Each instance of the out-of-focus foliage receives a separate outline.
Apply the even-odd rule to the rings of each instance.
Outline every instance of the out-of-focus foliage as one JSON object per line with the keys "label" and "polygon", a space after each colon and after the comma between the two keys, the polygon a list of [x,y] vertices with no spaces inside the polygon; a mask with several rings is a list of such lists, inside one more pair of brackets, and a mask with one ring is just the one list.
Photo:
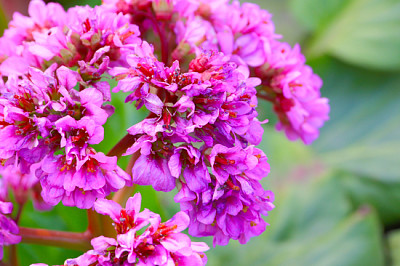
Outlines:
{"label": "out-of-focus foliage", "polygon": [[[305,146],[299,142],[289,142],[284,136],[273,129],[273,122],[265,126],[264,140],[260,146],[268,156],[272,172],[263,185],[276,193],[276,208],[266,220],[271,224],[266,233],[244,246],[234,242],[225,247],[218,247],[207,252],[210,265],[371,265],[400,264],[400,231],[391,229],[400,227],[400,0],[254,0],[273,14],[278,33],[293,45],[297,41],[301,41],[303,50],[312,57],[310,64],[324,81],[322,94],[330,99],[331,109],[331,119],[322,130],[320,138],[311,146]],[[60,206],[50,212],[44,213],[33,212],[30,206],[25,211],[20,225],[62,230],[83,231],[87,223],[85,211]],[[113,95],[113,102],[117,112],[106,124],[105,139],[109,141],[101,144],[98,148],[106,153],[124,134],[124,130],[142,119],[146,114],[136,111],[134,107],[123,103],[123,96]],[[36,262],[60,265],[67,257],[76,257],[80,253],[55,248],[29,245],[20,245],[21,266]],[[140,189],[143,196],[143,207],[164,213],[167,217],[179,207],[170,199],[173,195],[159,194],[145,187]],[[261,102],[259,111],[262,118],[271,117],[271,105]],[[66,7],[78,4],[95,4],[100,1],[63,1]],[[122,167],[126,160],[121,162]]]}
{"label": "out-of-focus foliage", "polygon": [[389,246],[391,250],[391,261],[392,265],[397,266],[399,266],[400,264],[400,252],[398,252],[400,249],[400,231],[398,230],[390,234],[389,239]]}
{"label": "out-of-focus foliage", "polygon": [[209,260],[210,265],[322,265],[383,265],[383,249],[379,222],[376,215],[371,209],[364,207],[354,210],[349,199],[343,190],[339,189],[339,183],[336,179],[337,174],[331,173],[307,182],[294,182],[279,191],[280,195],[277,204],[277,210],[270,218],[271,227],[267,233],[253,240],[245,247],[233,243],[230,248],[218,247],[217,255],[210,253]]}
{"label": "out-of-focus foliage", "polygon": [[58,2],[60,3],[66,8],[72,7],[78,5],[87,5],[92,6],[92,7],[96,5],[100,5],[102,1],[100,0],[60,0],[58,1],[48,1],[51,2]]}
{"label": "out-of-focus foliage", "polygon": [[292,0],[292,9],[297,18],[308,28],[313,32],[313,37],[308,50],[309,56],[319,56],[325,53],[331,54],[345,61],[364,67],[375,68],[385,70],[400,70],[400,1],[394,0]]}

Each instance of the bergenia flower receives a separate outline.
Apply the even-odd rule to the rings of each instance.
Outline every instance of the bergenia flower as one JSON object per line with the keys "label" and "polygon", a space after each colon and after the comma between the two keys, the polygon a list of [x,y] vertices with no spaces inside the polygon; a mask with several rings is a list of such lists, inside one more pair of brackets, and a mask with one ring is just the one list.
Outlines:
{"label": "bergenia flower", "polygon": [[[196,243],[191,241],[189,237],[181,232],[187,228],[189,224],[189,217],[183,212],[179,212],[166,222],[162,223],[160,216],[146,209],[140,213],[141,197],[140,193],[128,199],[125,209],[116,203],[106,199],[98,199],[94,205],[95,210],[99,213],[110,216],[113,221],[117,234],[117,239],[102,236],[92,239],[91,243],[94,248],[76,259],[68,259],[64,265],[166,265],[205,265],[207,260],[204,252],[208,250],[208,246],[204,243]],[[139,234],[139,230],[147,226],[143,233]]]}
{"label": "bergenia flower", "polygon": [[[269,13],[254,4],[223,0],[106,0],[98,7],[78,6],[65,10],[58,4],[46,4],[41,0],[32,0],[29,5],[29,17],[16,13],[0,41],[0,156],[2,178],[0,182],[0,246],[8,245],[20,242],[17,224],[5,215],[11,213],[10,198],[22,206],[31,194],[37,208],[47,209],[59,203],[85,209],[94,208],[95,212],[111,217],[117,238],[102,236],[91,239],[92,249],[76,259],[67,260],[65,265],[203,265],[207,262],[204,253],[208,248],[204,243],[194,243],[182,232],[187,228],[190,234],[197,237],[213,236],[213,245],[226,245],[232,239],[244,244],[264,231],[268,224],[264,219],[273,208],[274,194],[260,184],[269,175],[270,166],[264,152],[257,148],[263,137],[263,121],[258,121],[258,97],[270,101],[278,118],[277,129],[285,131],[289,140],[301,139],[305,144],[310,144],[318,137],[320,128],[329,118],[329,101],[321,96],[322,81],[305,62],[299,45],[292,46],[280,41]],[[174,198],[182,210],[164,224],[159,215],[148,210],[140,211],[141,197],[139,193],[129,199],[125,208],[107,198],[111,193],[133,184],[150,185],[157,191],[179,190]],[[148,111],[147,118],[125,129],[128,135],[107,155],[95,149],[105,138],[104,126],[115,111],[110,103],[114,93],[126,92],[125,103]],[[117,165],[120,156],[132,156],[128,174]],[[110,80],[118,83],[112,89]]]}
{"label": "bergenia flower", "polygon": [[85,151],[85,156],[75,155],[51,155],[44,158],[42,164],[41,171],[36,172],[40,175],[40,181],[43,189],[42,195],[46,202],[52,205],[55,205],[62,200],[64,205],[87,209],[92,207],[97,198],[104,198],[112,192],[120,189],[126,185],[130,184],[130,176],[117,166],[117,157],[109,157],[100,152],[96,152],[91,147]]}
{"label": "bergenia flower", "polygon": [[[250,78],[225,56],[221,53],[213,52],[205,52],[189,63],[189,72],[182,74],[177,61],[168,68],[154,57],[152,47],[144,42],[142,47],[137,47],[134,55],[128,56],[129,69],[118,67],[109,72],[120,81],[115,89],[131,93],[126,100],[135,102],[137,108],[146,107],[151,113],[151,117],[128,129],[128,133],[134,137],[135,142],[124,155],[140,152],[132,170],[133,182],[140,185],[152,185],[155,190],[170,191],[176,186],[188,188],[192,193],[200,195],[205,194],[210,195],[215,194],[214,199],[204,200],[198,211],[205,209],[215,211],[216,203],[212,200],[217,200],[224,195],[224,188],[230,200],[237,202],[245,201],[232,216],[237,216],[239,212],[251,205],[249,218],[244,219],[239,215],[237,221],[243,223],[238,228],[238,233],[229,233],[225,227],[231,220],[220,219],[220,230],[215,226],[204,233],[189,229],[191,233],[198,236],[204,234],[216,236],[215,244],[226,244],[230,238],[240,239],[243,244],[252,236],[260,234],[266,227],[259,214],[273,209],[272,200],[263,197],[264,191],[259,183],[262,178],[268,175],[269,166],[263,153],[249,144],[258,144],[263,131],[256,113],[257,100],[255,87],[261,82],[255,78]],[[259,225],[257,233],[246,234],[244,227],[252,223]],[[199,219],[192,214],[190,228],[193,228]],[[186,212],[191,213],[186,207],[186,201],[177,200]],[[263,202],[263,207],[258,207],[258,201]],[[215,219],[211,219],[210,228]],[[219,241],[221,234],[225,238]],[[225,213],[220,214],[225,217]]]}
{"label": "bergenia flower", "polygon": [[192,222],[189,227],[189,233],[195,236],[201,237],[206,236],[214,236],[214,245],[227,245],[230,239],[239,240],[240,243],[245,244],[252,237],[260,235],[266,228],[267,223],[262,219],[261,215],[267,215],[274,207],[273,203],[274,197],[272,191],[265,191],[259,182],[261,179],[269,173],[269,167],[266,156],[262,151],[251,146],[243,150],[237,147],[230,148],[220,145],[216,145],[210,154],[208,159],[211,165],[212,178],[206,190],[200,192],[191,190],[189,183],[183,184],[179,193],[175,196],[175,200],[181,204],[181,209],[189,214]]}
{"label": "bergenia flower", "polygon": [[108,157],[94,150],[91,145],[100,143],[104,137],[104,130],[102,126],[106,121],[108,116],[112,114],[112,109],[104,104],[104,95],[95,88],[89,87],[78,92],[74,88],[80,79],[79,74],[65,67],[61,67],[54,71],[52,67],[44,72],[31,68],[27,76],[23,76],[21,80],[10,79],[5,85],[5,93],[0,97],[1,101],[3,119],[1,135],[9,141],[0,143],[0,154],[4,164],[16,163],[24,173],[29,173],[31,165],[38,164],[38,168],[35,172],[43,188],[42,195],[45,201],[51,205],[56,205],[61,199],[65,205],[89,209],[97,198],[102,198],[130,183],[130,177],[116,165],[117,157]]}

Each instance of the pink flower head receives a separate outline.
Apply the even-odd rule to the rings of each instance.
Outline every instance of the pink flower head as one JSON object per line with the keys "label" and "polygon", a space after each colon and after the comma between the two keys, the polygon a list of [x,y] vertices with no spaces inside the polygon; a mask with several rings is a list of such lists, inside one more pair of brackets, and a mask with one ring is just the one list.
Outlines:
{"label": "pink flower head", "polygon": [[[169,191],[175,187],[176,180],[180,178],[181,171],[180,167],[184,166],[183,176],[191,188],[199,192],[205,189],[210,180],[207,168],[200,151],[193,148],[192,143],[204,141],[204,146],[199,149],[203,151],[219,142],[229,146],[237,140],[246,146],[248,142],[257,144],[260,140],[259,136],[253,133],[251,127],[262,132],[255,108],[257,104],[254,86],[259,85],[259,80],[249,78],[237,68],[235,64],[228,62],[229,58],[220,53],[212,52],[203,53],[191,62],[187,73],[181,73],[178,63],[174,62],[171,67],[167,67],[155,58],[152,47],[144,43],[136,48],[136,55],[128,56],[129,69],[123,68],[114,68],[110,73],[115,75],[120,82],[114,90],[132,91],[131,95],[127,97],[126,101],[135,101],[138,108],[145,106],[152,114],[153,118],[148,118],[128,129],[129,134],[133,136],[135,140],[134,144],[126,151],[125,155],[141,152],[139,157],[132,169],[133,182],[140,185],[152,185],[156,190]],[[187,162],[182,165],[181,156],[177,153],[185,153],[189,155]]]}
{"label": "pink flower head", "polygon": [[66,43],[62,44],[55,38],[51,37],[46,49],[39,46],[34,42],[40,42],[49,35],[53,35],[57,27],[62,28],[65,24],[67,15],[63,8],[60,4],[54,3],[45,4],[42,0],[34,0],[30,2],[28,10],[30,17],[26,17],[18,13],[14,13],[13,20],[9,23],[10,28],[4,31],[4,35],[1,39],[3,42],[12,44],[10,49],[2,50],[6,59],[0,64],[0,69],[1,73],[6,75],[13,74],[21,75],[26,73],[29,66],[33,66],[38,67],[42,65],[43,61],[42,57],[36,55],[41,55],[45,57],[51,50],[57,48],[65,48]]}
{"label": "pink flower head", "polygon": [[328,99],[321,97],[320,92],[322,85],[321,79],[315,74],[309,66],[304,65],[305,61],[304,57],[300,52],[298,44],[292,49],[288,44],[275,42],[273,46],[272,52],[270,57],[265,65],[256,69],[256,73],[262,77],[263,83],[268,89],[265,90],[268,96],[274,105],[274,111],[278,114],[279,121],[276,127],[279,130],[284,130],[289,140],[296,140],[300,138],[305,144],[311,144],[319,135],[319,128],[323,126],[324,122],[328,120],[330,108],[328,103]]}
{"label": "pink flower head", "polygon": [[78,82],[82,82],[78,73],[63,66],[55,70],[56,64],[52,66],[44,72],[30,67],[28,75],[19,80],[10,79],[5,85],[7,92],[0,96],[0,104],[4,121],[0,134],[11,140],[0,145],[0,155],[6,165],[16,162],[24,174],[29,174],[31,165],[39,164],[36,175],[39,179],[43,188],[42,197],[51,205],[56,205],[61,199],[67,206],[78,206],[82,208],[90,208],[96,198],[103,198],[111,192],[119,189],[130,182],[130,177],[117,166],[115,157],[108,157],[101,153],[97,153],[91,146],[99,143],[103,140],[104,130],[102,126],[112,112],[112,108],[103,105],[104,101],[104,94],[93,87],[88,88],[78,91],[74,89]]}
{"label": "pink flower head", "polygon": [[40,181],[43,188],[42,195],[45,200],[52,205],[56,205],[61,199],[64,205],[87,209],[92,207],[96,199],[106,197],[110,192],[115,191],[131,183],[129,175],[117,166],[117,157],[106,157],[103,153],[95,152],[91,147],[85,151],[86,155],[82,158],[78,155],[51,155],[46,157],[42,164],[41,171],[36,173],[40,176]]}
{"label": "pink flower head", "polygon": [[111,200],[103,199],[99,199],[95,202],[94,207],[97,212],[104,215],[108,215],[114,221],[114,225],[116,230],[119,234],[124,234],[133,229],[137,231],[144,227],[144,226],[148,225],[152,213],[147,210],[140,212],[141,202],[141,194],[137,192],[133,197],[129,198],[124,209],[118,204]]}
{"label": "pink flower head", "polygon": [[181,204],[181,209],[187,213],[191,217],[191,222],[189,228],[189,233],[197,237],[208,236],[214,236],[214,245],[226,245],[230,239],[239,240],[240,243],[245,244],[252,237],[261,234],[265,229],[267,225],[261,217],[261,215],[267,215],[269,211],[274,208],[272,192],[266,191],[263,189],[259,181],[269,173],[269,165],[266,157],[262,151],[251,146],[243,150],[239,145],[231,148],[216,144],[208,157],[212,172],[211,179],[207,186],[207,190],[197,191],[192,189],[189,184],[182,183],[180,191],[174,199]]}
{"label": "pink flower head", "polygon": [[[183,212],[179,212],[171,219],[165,223],[161,223],[161,219],[159,215],[151,212],[146,209],[140,213],[141,196],[137,193],[135,196],[128,199],[125,210],[116,203],[112,201],[104,199],[98,199],[94,205],[95,210],[99,213],[110,216],[114,223],[115,228],[117,232],[117,238],[115,239],[102,236],[92,239],[91,243],[94,249],[87,252],[81,256],[75,259],[70,259],[66,261],[66,265],[170,265],[205,265],[206,261],[205,251],[209,249],[205,243],[197,243],[191,242],[190,238],[181,232],[187,228],[189,224],[189,217]],[[140,235],[139,230],[146,226],[148,226]]]}

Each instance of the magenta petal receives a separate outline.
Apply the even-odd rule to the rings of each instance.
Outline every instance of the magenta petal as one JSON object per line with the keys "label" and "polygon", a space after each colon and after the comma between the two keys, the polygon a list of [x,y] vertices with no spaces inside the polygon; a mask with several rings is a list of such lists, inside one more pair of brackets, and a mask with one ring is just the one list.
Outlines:
{"label": "magenta petal", "polygon": [[119,219],[121,209],[122,209],[120,205],[117,203],[111,200],[103,199],[98,199],[94,204],[94,208],[96,211],[97,212],[101,214],[110,216],[112,220],[116,222],[120,222]]}
{"label": "magenta petal", "polygon": [[0,71],[2,75],[20,75],[25,73],[29,70],[28,69],[29,64],[23,58],[15,56],[11,56],[1,63],[0,67]]}
{"label": "magenta petal", "polygon": [[61,67],[57,69],[57,76],[60,83],[62,85],[67,89],[69,90],[73,88],[74,88],[77,83],[77,73],[64,66],[61,66]]}
{"label": "magenta petal", "polygon": [[10,202],[6,202],[0,201],[0,212],[4,214],[9,214],[11,213],[13,208],[13,204]]}
{"label": "magenta petal", "polygon": [[179,177],[181,173],[182,164],[180,159],[180,155],[181,154],[177,153],[173,155],[172,155],[169,160],[168,162],[168,166],[172,176],[176,178],[180,178]]}
{"label": "magenta petal", "polygon": [[156,97],[156,95],[149,93],[145,99],[145,105],[149,111],[150,111],[158,115],[162,115],[161,114],[163,107],[164,104],[163,103],[157,95]]}
{"label": "magenta petal", "polygon": [[94,250],[100,251],[104,251],[105,250],[111,246],[115,246],[117,245],[117,241],[113,238],[103,237],[105,236],[102,236],[94,238],[91,241],[91,245],[93,246]]}
{"label": "magenta petal", "polygon": [[129,198],[126,204],[126,210],[133,211],[134,211],[135,215],[137,215],[140,211],[141,206],[141,202],[142,198],[140,193],[136,193],[134,196]]}
{"label": "magenta petal", "polygon": [[175,233],[177,234],[172,234],[167,236],[164,240],[160,241],[163,246],[169,251],[171,252],[175,252],[184,248],[192,246],[191,245],[191,241],[189,237],[187,235],[179,233]]}
{"label": "magenta petal", "polygon": [[174,228],[174,232],[180,232],[184,230],[189,226],[190,220],[189,216],[184,212],[181,211],[181,212],[176,213],[169,221],[165,222],[165,225],[170,226],[177,226],[175,230]]}
{"label": "magenta petal", "polygon": [[152,155],[148,156],[141,155],[135,164],[132,170],[133,183],[140,185],[152,185],[156,191],[163,191],[167,192],[172,190],[175,186],[175,178],[171,174],[168,168],[167,160],[161,159],[151,159]]}
{"label": "magenta petal", "polygon": [[208,245],[206,243],[202,242],[192,242],[191,245],[192,250],[196,252],[204,252],[210,249]]}

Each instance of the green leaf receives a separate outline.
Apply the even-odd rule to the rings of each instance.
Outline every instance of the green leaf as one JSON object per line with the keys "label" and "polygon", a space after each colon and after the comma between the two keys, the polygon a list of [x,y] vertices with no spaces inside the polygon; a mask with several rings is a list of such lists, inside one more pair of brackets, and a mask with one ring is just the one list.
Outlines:
{"label": "green leaf", "polygon": [[331,54],[347,62],[364,67],[385,70],[400,70],[400,31],[400,18],[399,14],[400,10],[400,0],[342,0],[338,1],[334,0],[323,1],[317,0],[293,0],[292,4],[294,12],[300,20],[310,29],[316,32],[306,53],[311,57],[316,57],[326,54]]}
{"label": "green leaf", "polygon": [[63,8],[68,8],[73,7],[79,5],[81,6],[88,5],[93,7],[97,5],[101,5],[102,0],[60,0],[59,2],[65,7]]}
{"label": "green leaf", "polygon": [[393,225],[399,223],[400,219],[400,179],[398,183],[380,181],[375,178],[365,177],[367,176],[358,176],[346,173],[341,173],[338,177],[343,188],[348,191],[348,196],[356,207],[365,204],[369,204],[375,207],[380,217],[385,225]]}
{"label": "green leaf", "polygon": [[340,187],[335,173],[329,173],[323,177],[307,182],[298,182],[285,189],[277,192],[276,209],[271,212],[271,216],[266,219],[271,225],[263,235],[250,241],[247,245],[243,246],[234,241],[229,247],[217,247],[216,251],[208,252],[209,265],[333,265],[383,265],[384,261],[380,225],[375,213],[367,206],[354,211],[346,194]]}
{"label": "green leaf", "polygon": [[[86,210],[63,206],[61,203],[54,207],[51,211],[45,212],[40,212],[34,209],[31,203],[25,205],[23,214],[21,217],[20,225],[24,227],[41,228],[55,230],[77,232],[83,232],[87,227]],[[51,265],[58,265],[63,264],[64,261],[69,258],[74,258],[82,254],[82,252],[47,246],[27,244],[20,244],[17,246],[18,250],[19,265],[28,265],[41,262]]]}
{"label": "green leaf", "polygon": [[325,25],[331,21],[335,16],[339,12],[343,9],[347,2],[350,2],[347,0],[326,0],[322,1],[310,0],[290,0],[290,6],[291,10],[297,19],[309,30],[314,31],[321,27],[321,25]]}
{"label": "green leaf", "polygon": [[62,265],[66,259],[79,257],[83,252],[54,247],[45,246],[28,244],[20,244],[17,246],[19,265],[30,265],[34,263],[45,263],[49,265]]}
{"label": "green leaf", "polygon": [[316,159],[328,168],[343,171],[338,177],[342,187],[346,190],[354,205],[359,206],[366,203],[374,206],[384,224],[389,225],[396,223],[400,218],[400,197],[398,192],[400,188],[400,79],[396,74],[388,74],[353,68],[349,66],[330,59],[324,59],[313,63],[324,81],[323,95],[330,99],[331,111],[331,120],[321,129],[321,136],[312,147],[316,152]]}
{"label": "green leaf", "polygon": [[400,247],[400,230],[396,230],[396,231],[390,233],[388,237],[388,242],[390,250],[391,262],[393,266],[400,266],[400,251],[399,253]]}
{"label": "green leaf", "polygon": [[400,174],[400,76],[393,74],[387,74],[352,68],[333,60],[313,62],[324,81],[323,95],[330,99],[331,110],[330,119],[322,129],[320,137],[312,147],[318,152],[318,159],[323,161],[327,165],[334,168],[348,171],[356,174],[387,181],[399,182]]}

